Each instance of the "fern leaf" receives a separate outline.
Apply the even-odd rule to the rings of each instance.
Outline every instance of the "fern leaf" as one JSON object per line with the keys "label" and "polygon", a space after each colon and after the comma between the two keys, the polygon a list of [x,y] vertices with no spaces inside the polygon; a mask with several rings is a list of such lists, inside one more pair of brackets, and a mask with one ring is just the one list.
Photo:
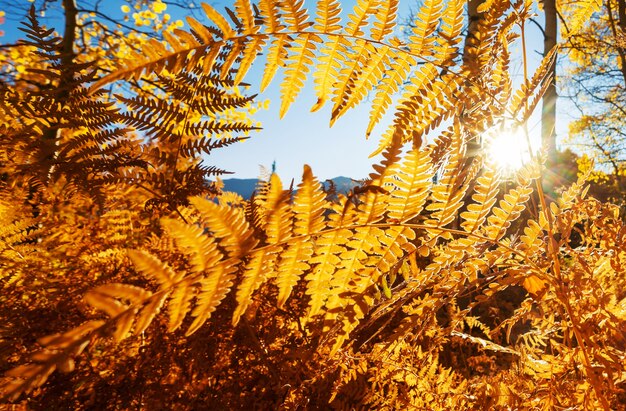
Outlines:
{"label": "fern leaf", "polygon": [[513,116],[517,116],[520,110],[524,108],[529,98],[536,90],[540,89],[541,85],[549,82],[545,80],[545,76],[548,71],[548,68],[556,57],[557,50],[555,49],[549,52],[542,60],[539,66],[531,79],[526,81],[514,95],[512,102],[510,104],[510,111]]}
{"label": "fern leaf", "polygon": [[370,186],[372,189],[367,192],[363,204],[360,208],[358,216],[358,224],[370,224],[378,222],[382,219],[387,208],[387,203],[389,195],[385,187],[389,181],[393,179],[397,169],[401,151],[401,145],[399,139],[395,139],[383,154],[383,160],[380,165],[373,165],[374,171],[368,176],[371,180]]}
{"label": "fern leaf", "polygon": [[331,40],[324,43],[324,47],[321,50],[321,56],[319,57],[316,65],[317,69],[313,74],[316,94],[318,99],[316,103],[311,109],[313,113],[324,106],[328,98],[332,93],[332,87],[338,75],[339,70],[344,59],[341,53],[349,44],[346,39],[340,36],[334,36],[329,39]]}
{"label": "fern leaf", "polygon": [[253,252],[249,261],[246,266],[242,281],[236,292],[236,296],[237,306],[234,312],[232,322],[233,326],[237,325],[242,315],[245,313],[251,302],[253,294],[265,280],[275,269],[274,265],[276,260],[276,255],[277,249],[272,250],[261,250]]}
{"label": "fern leaf", "polygon": [[213,36],[211,32],[202,24],[190,16],[187,16],[186,19],[187,22],[196,35],[203,41],[203,44],[209,44],[213,42]]}
{"label": "fern leaf", "polygon": [[275,34],[280,32],[284,29],[284,25],[282,23],[280,19],[280,14],[281,16],[279,5],[281,1],[273,0],[259,0],[259,7],[264,20],[264,23],[266,27],[266,34]]}
{"label": "fern leaf", "polygon": [[128,254],[136,269],[149,278],[155,279],[159,284],[161,289],[167,289],[176,282],[180,280],[181,275],[175,273],[171,267],[146,251],[142,250],[129,250]]}
{"label": "fern leaf", "polygon": [[130,336],[131,330],[135,320],[135,316],[137,312],[137,307],[132,307],[124,312],[116,318],[115,326],[116,327],[113,333],[113,338],[116,343],[118,343]]}
{"label": "fern leaf", "polygon": [[345,62],[343,68],[340,69],[336,80],[333,86],[334,88],[332,100],[335,103],[332,110],[331,127],[344,111],[346,102],[354,90],[354,85],[351,80],[359,74],[367,53],[367,47],[368,43],[362,39],[357,39],[352,50],[348,49],[342,50],[346,55],[344,59]]}
{"label": "fern leaf", "polygon": [[297,96],[304,84],[310,66],[313,62],[314,54],[316,47],[315,43],[321,42],[321,40],[316,34],[306,33],[306,34],[296,37],[292,49],[287,58],[286,65],[285,77],[281,86],[282,101],[278,117],[283,118],[290,106],[295,100]]}
{"label": "fern leaf", "polygon": [[[346,45],[347,41],[341,36],[335,35],[328,38],[325,42],[316,63],[317,70],[313,74],[317,99],[316,103],[311,110],[313,113],[323,107],[332,90],[332,85],[343,60],[342,56],[339,52],[343,50],[342,45]],[[315,30],[320,33],[331,34],[338,33],[341,29],[341,5],[339,1],[335,0],[323,0],[318,2],[317,8]]]}
{"label": "fern leaf", "polygon": [[324,194],[321,185],[313,175],[310,167],[305,164],[302,178],[302,182],[298,185],[298,189],[294,199],[293,207],[294,215],[294,235],[307,235],[316,233],[322,230],[324,226],[324,219],[323,215],[325,208]]}
{"label": "fern leaf", "polygon": [[[456,217],[456,213],[462,205],[464,196],[468,186],[465,184],[458,184],[460,164],[465,152],[465,147],[460,141],[458,134],[456,134],[449,153],[450,157],[446,165],[441,181],[434,186],[430,198],[431,202],[425,209],[433,212],[425,224],[437,227],[443,227],[451,223]],[[431,238],[435,238],[442,234],[439,229],[430,231]],[[460,189],[455,188],[460,185]],[[449,237],[447,234],[443,236]]]}
{"label": "fern leaf", "polygon": [[226,58],[222,64],[220,71],[220,79],[223,80],[229,79],[232,71],[237,71],[232,68],[236,61],[240,60],[240,54],[242,50],[243,46],[243,40],[238,41],[233,41],[231,48],[226,50],[228,53]]}
{"label": "fern leaf", "polygon": [[187,337],[195,332],[207,321],[230,290],[233,284],[234,274],[238,267],[227,261],[214,266],[206,277],[200,280],[200,284],[201,290],[197,297],[196,305],[192,313],[194,320],[186,332]]}
{"label": "fern leaf", "polygon": [[476,231],[485,221],[492,207],[495,203],[498,190],[499,181],[499,174],[494,165],[488,165],[484,170],[484,174],[478,178],[475,188],[475,192],[472,196],[473,202],[469,204],[466,211],[461,213],[461,218],[465,221],[461,222],[461,227],[466,231],[471,233]]}
{"label": "fern leaf", "polygon": [[377,6],[379,6],[379,0],[357,0],[352,12],[348,17],[348,23],[345,29],[346,34],[349,36],[360,37],[364,37],[364,29],[367,23],[369,17],[377,12]]}
{"label": "fern leaf", "polygon": [[206,3],[202,3],[201,5],[207,17],[218,27],[222,34],[222,39],[228,39],[236,36],[236,32],[232,28],[225,18],[211,6]]}
{"label": "fern leaf", "polygon": [[291,237],[291,210],[287,200],[287,193],[282,190],[282,184],[278,175],[274,173],[270,179],[270,187],[265,204],[266,215],[265,218],[266,222],[265,229],[268,243],[273,244],[279,243]]}
{"label": "fern leaf", "polygon": [[[347,54],[343,60],[349,63],[347,69],[341,70],[338,79],[337,92],[334,99],[335,103],[333,110],[333,120],[342,116],[346,111],[359,103],[382,79],[392,54],[390,47],[384,46],[377,49],[368,41],[363,48],[359,47],[356,52]],[[371,42],[381,42],[393,31],[398,5],[397,0],[382,1],[375,15],[374,25],[371,30]]]}
{"label": "fern leaf", "polygon": [[172,332],[178,329],[182,324],[186,316],[190,309],[191,301],[195,295],[194,290],[191,286],[188,281],[184,280],[177,284],[171,294],[171,297],[168,303],[168,310],[169,316],[168,327],[168,331]]}
{"label": "fern leaf", "polygon": [[285,251],[281,253],[281,257],[278,266],[276,282],[278,288],[277,307],[282,308],[289,297],[293,288],[297,283],[301,275],[309,270],[310,266],[306,261],[309,261],[313,253],[313,245],[309,236],[295,241],[291,241],[287,243],[287,247]]}
{"label": "fern leaf", "polygon": [[322,0],[317,3],[316,19],[314,27],[315,31],[328,34],[333,33],[337,33],[341,28],[340,22],[341,20],[341,3],[337,0]]}
{"label": "fern leaf", "polygon": [[155,317],[160,311],[169,295],[169,291],[164,293],[160,293],[151,297],[145,305],[139,311],[136,320],[134,328],[134,334],[137,335],[143,333],[152,322]]}
{"label": "fern leaf", "polygon": [[368,278],[371,271],[370,267],[366,267],[363,263],[368,257],[380,237],[384,236],[384,231],[377,227],[366,226],[362,228],[357,229],[353,237],[347,243],[348,248],[340,254],[341,261],[330,282],[330,294],[326,306],[325,324],[333,323],[337,319],[342,308],[346,305],[348,300],[345,297],[344,293],[358,293],[364,291],[368,284],[354,283],[357,276]]}
{"label": "fern leaf", "polygon": [[[461,34],[463,28],[464,14],[464,10],[465,0],[450,0],[448,2],[442,19],[443,23],[441,30],[441,34],[448,43],[452,45],[460,41],[459,35]],[[490,0],[486,0],[481,6],[488,2]]]}
{"label": "fern leaf", "polygon": [[383,41],[386,37],[392,33],[396,23],[396,19],[399,2],[398,0],[387,0],[385,1],[381,1],[380,5],[377,7],[377,11],[375,15],[376,19],[373,24],[370,37],[375,41]]}
{"label": "fern leaf", "polygon": [[113,318],[125,311],[128,307],[123,304],[117,300],[109,296],[98,293],[88,292],[84,297],[85,302],[94,308],[104,312],[110,317]]}
{"label": "fern leaf", "polygon": [[191,255],[191,261],[194,268],[194,272],[201,272],[206,270],[222,259],[222,255],[219,251],[213,239],[204,233],[203,229],[200,227],[183,223],[177,220],[168,218],[162,218],[161,223],[167,231],[176,241],[178,246],[185,252]]}
{"label": "fern leaf", "polygon": [[592,15],[599,10],[602,5],[602,1],[598,0],[583,0],[575,2],[576,10],[570,17],[568,27],[569,25],[569,30],[561,33],[564,39],[577,34],[586,23],[590,21]]}
{"label": "fern leaf", "polygon": [[257,55],[261,52],[265,44],[267,38],[261,35],[257,35],[251,39],[246,43],[245,48],[242,54],[242,58],[239,64],[238,70],[234,80],[234,85],[239,85],[244,78],[252,64],[256,59]]}
{"label": "fern leaf", "polygon": [[372,259],[376,270],[372,273],[371,281],[376,284],[383,275],[389,272],[393,266],[397,264],[403,256],[414,251],[416,246],[410,241],[416,239],[416,234],[411,228],[394,226],[386,230],[384,236],[379,237],[380,241],[379,247],[375,247],[375,253],[381,257]]}
{"label": "fern leaf", "polygon": [[366,136],[370,135],[374,128],[380,121],[384,113],[385,113],[392,101],[392,97],[399,91],[399,88],[407,78],[410,72],[416,63],[415,59],[410,55],[402,56],[394,55],[390,63],[390,68],[386,71],[386,75],[377,87],[375,96],[373,100],[370,112],[369,123],[366,132]]}
{"label": "fern leaf", "polygon": [[427,56],[432,54],[434,39],[433,34],[438,26],[443,8],[443,3],[439,0],[425,0],[423,5],[417,14],[416,18],[413,22],[412,35],[410,36],[408,45],[413,55],[422,56]]}
{"label": "fern leaf", "polygon": [[255,25],[255,21],[253,12],[251,4],[249,0],[236,0],[234,4],[237,15],[242,22],[243,26],[243,34],[254,34],[259,30],[259,26]]}
{"label": "fern leaf", "polygon": [[[324,194],[321,189],[321,184],[314,178],[309,166],[305,164],[302,181],[294,198],[294,234],[300,236],[307,236],[321,231],[324,226],[323,213],[325,209],[324,204]],[[291,293],[292,288],[297,282],[302,274],[310,268],[307,262],[313,254],[313,244],[309,236],[287,244],[287,250],[281,254],[276,283],[279,289],[278,305],[281,309]]]}
{"label": "fern leaf", "polygon": [[261,82],[260,89],[262,93],[269,85],[273,79],[278,68],[280,66],[287,56],[287,46],[289,43],[289,39],[287,35],[277,35],[272,42],[267,54],[267,61]]}
{"label": "fern leaf", "polygon": [[395,187],[391,192],[388,208],[389,212],[389,218],[403,222],[405,222],[420,214],[423,208],[431,189],[433,173],[431,169],[429,152],[417,149],[413,149],[405,156],[401,165],[396,171],[395,178],[390,180],[390,184]]}
{"label": "fern leaf", "polygon": [[283,18],[286,23],[289,30],[290,31],[298,33],[307,29],[312,23],[307,21],[308,19],[308,15],[307,11],[304,7],[304,0],[283,0],[279,2],[281,10],[284,12]]}
{"label": "fern leaf", "polygon": [[370,90],[380,83],[385,73],[385,69],[390,62],[391,49],[386,46],[382,46],[377,49],[370,43],[367,43],[362,55],[358,56],[351,56],[349,60],[354,58],[357,63],[354,71],[349,74],[347,82],[351,84],[350,88],[346,89],[346,94],[343,100],[334,106],[332,114],[334,118],[339,118],[348,110],[360,103]]}
{"label": "fern leaf", "polygon": [[228,253],[231,257],[240,258],[244,255],[257,244],[257,240],[253,236],[254,233],[245,218],[239,210],[226,206],[218,205],[211,201],[200,197],[192,197],[188,200],[199,212],[202,218],[202,222],[206,225],[216,238],[220,238],[220,244]]}
{"label": "fern leaf", "polygon": [[498,240],[506,233],[506,229],[511,225],[511,222],[518,218],[521,213],[525,208],[525,204],[528,200],[532,192],[532,188],[527,186],[520,186],[509,191],[499,203],[499,207],[494,208],[491,215],[487,220],[489,224],[486,228],[486,233],[488,237],[494,240]]}
{"label": "fern leaf", "polygon": [[310,260],[310,264],[316,264],[311,272],[306,275],[307,285],[306,294],[310,296],[309,309],[306,319],[307,321],[320,312],[326,301],[330,293],[330,283],[337,266],[342,262],[338,255],[344,253],[346,249],[344,246],[352,235],[352,231],[345,229],[337,229],[322,235],[316,241],[315,255]]}

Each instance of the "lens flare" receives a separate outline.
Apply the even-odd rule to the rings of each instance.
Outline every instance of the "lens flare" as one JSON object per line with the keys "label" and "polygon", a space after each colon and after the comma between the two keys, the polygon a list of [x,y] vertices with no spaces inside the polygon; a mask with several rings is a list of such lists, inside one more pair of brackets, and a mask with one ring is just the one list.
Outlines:
{"label": "lens flare", "polygon": [[485,136],[485,148],[487,155],[487,160],[493,163],[502,171],[506,173],[512,173],[521,168],[524,164],[530,160],[530,156],[526,138],[521,127],[510,127],[503,126],[492,129]]}

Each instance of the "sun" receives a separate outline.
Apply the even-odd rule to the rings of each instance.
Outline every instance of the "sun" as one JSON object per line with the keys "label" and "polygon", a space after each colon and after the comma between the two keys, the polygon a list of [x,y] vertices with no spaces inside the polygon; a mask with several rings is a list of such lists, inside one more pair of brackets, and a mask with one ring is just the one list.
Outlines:
{"label": "sun", "polygon": [[512,173],[519,169],[530,160],[530,155],[526,137],[522,128],[513,126],[511,127],[504,125],[495,128],[489,131],[485,135],[485,148],[487,155],[487,161],[494,163],[500,170],[506,173]]}

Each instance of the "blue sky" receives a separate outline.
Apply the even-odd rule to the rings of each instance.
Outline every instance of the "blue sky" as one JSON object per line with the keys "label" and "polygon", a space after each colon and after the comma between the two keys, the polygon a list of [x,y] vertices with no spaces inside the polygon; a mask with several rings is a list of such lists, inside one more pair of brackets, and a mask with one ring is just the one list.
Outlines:
{"label": "blue sky", "polygon": [[[270,100],[270,110],[257,113],[256,118],[263,124],[263,130],[252,134],[250,140],[214,152],[207,160],[208,164],[215,165],[234,172],[235,178],[254,178],[259,175],[260,165],[268,167],[275,161],[279,175],[286,184],[294,177],[298,183],[304,164],[309,164],[320,180],[341,176],[364,179],[371,170],[371,164],[378,159],[367,158],[378,146],[378,139],[385,126],[385,120],[374,131],[369,140],[364,139],[368,120],[369,106],[366,99],[358,108],[349,111],[329,129],[330,105],[315,113],[309,112],[316,100],[311,81],[306,84],[299,97],[282,120],[278,119],[278,109],[280,105],[279,88],[282,77],[279,71],[271,86],[258,98]],[[542,51],[543,40],[534,26],[528,25],[528,47],[530,56],[536,56],[535,51]],[[244,81],[252,84],[249,94],[258,93],[258,85],[263,68],[263,59],[259,59]],[[16,21],[7,15],[7,20],[1,29],[6,30],[6,35],[0,42],[12,42],[18,34]],[[415,2],[400,0],[399,22],[403,21],[410,15],[410,6],[416,9]],[[119,0],[107,0],[106,5],[113,15],[121,16],[120,6],[126,2]],[[521,59],[513,57],[512,70],[521,80]],[[211,3],[217,10],[222,11],[224,6],[232,7],[232,1],[215,1]],[[540,128],[536,117],[529,124],[531,134],[538,134]],[[354,1],[341,1],[345,16],[352,9]],[[183,17],[171,6],[167,11],[175,19]],[[315,1],[307,0],[306,4],[313,16],[315,8]],[[28,0],[15,0],[7,3],[22,2],[28,5]],[[6,5],[7,1],[0,1],[0,10]],[[386,118],[391,118],[394,111],[390,110]],[[55,24],[54,20],[48,20],[47,25]]]}

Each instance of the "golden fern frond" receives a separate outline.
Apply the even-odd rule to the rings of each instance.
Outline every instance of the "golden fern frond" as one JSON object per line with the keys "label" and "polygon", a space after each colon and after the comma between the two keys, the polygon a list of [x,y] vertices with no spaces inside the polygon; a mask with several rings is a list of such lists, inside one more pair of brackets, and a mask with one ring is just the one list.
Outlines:
{"label": "golden fern frond", "polygon": [[285,27],[280,19],[280,1],[274,0],[259,0],[259,7],[261,14],[263,17],[263,21],[266,27],[266,33],[278,33],[284,29]]}
{"label": "golden fern frond", "polygon": [[168,303],[168,331],[173,332],[181,326],[186,316],[190,309],[192,300],[195,296],[196,292],[190,281],[182,280],[176,284],[171,293],[171,297]]}
{"label": "golden fern frond", "polygon": [[533,255],[541,248],[544,243],[544,232],[548,227],[547,219],[545,217],[545,213],[542,209],[538,222],[534,220],[529,220],[523,231],[525,233],[519,237],[522,244],[519,248],[524,251],[526,255]]}
{"label": "golden fern frond", "polygon": [[[434,186],[430,198],[431,202],[425,209],[431,211],[430,218],[424,223],[430,226],[441,228],[451,223],[456,217],[456,213],[462,205],[465,194],[468,187],[464,184],[458,184],[460,178],[459,173],[460,168],[465,152],[465,147],[457,134],[452,142],[448,160],[445,166],[441,180]],[[443,234],[443,238],[450,236],[438,230],[428,230],[433,239]],[[455,189],[458,185],[459,189]]]}
{"label": "golden fern frond", "polygon": [[333,118],[339,118],[348,110],[354,107],[361,102],[368,92],[378,85],[386,72],[386,68],[390,62],[390,55],[393,54],[391,48],[386,46],[382,46],[377,49],[370,43],[366,43],[363,49],[359,50],[360,54],[350,56],[349,60],[354,61],[354,65],[349,73],[342,70],[338,80],[341,81],[343,75],[347,73],[345,81],[351,86],[343,89],[343,98],[337,99],[332,111]]}
{"label": "golden fern frond", "polygon": [[474,190],[472,197],[473,202],[467,206],[468,211],[462,212],[460,217],[462,218],[461,227],[466,231],[472,233],[476,231],[484,222],[492,207],[495,203],[500,181],[499,177],[499,173],[495,165],[489,164],[484,169],[482,176],[478,178]]}
{"label": "golden fern frond", "polygon": [[275,265],[277,257],[278,248],[271,248],[267,249],[259,249],[251,252],[250,259],[246,265],[242,281],[236,292],[236,300],[238,304],[233,314],[232,322],[233,326],[237,325],[242,315],[246,312],[252,301],[252,295],[266,279],[274,274],[276,268]]}
{"label": "golden fern frond", "polygon": [[383,74],[385,75],[378,86],[372,104],[369,117],[369,123],[366,132],[366,136],[370,135],[374,128],[380,121],[382,117],[390,105],[392,101],[393,96],[398,92],[400,87],[408,76],[416,62],[412,55],[408,55],[404,56],[394,55],[390,61],[388,70]]}
{"label": "golden fern frond", "polygon": [[[191,36],[180,35],[176,41],[182,48],[175,50],[168,51],[162,44],[155,40],[144,43],[139,51],[129,51],[130,55],[125,59],[124,63],[118,65],[118,69],[95,82],[90,88],[90,92],[94,93],[105,85],[114,81],[122,79],[133,79],[138,80],[144,72],[147,73],[153,72],[160,73],[166,68],[171,68],[180,67],[182,63],[187,57],[192,52],[200,53],[200,49],[204,47],[196,40]],[[179,31],[175,31],[177,34],[186,32]]]}
{"label": "golden fern frond", "polygon": [[[127,284],[114,283],[101,286],[90,291],[85,295],[84,300],[93,307],[107,314],[116,326],[113,332],[113,339],[118,343],[130,336],[138,313],[141,307],[150,306],[159,311],[164,300],[164,296],[167,297],[167,292],[161,292],[154,294],[140,287]],[[150,323],[157,312],[150,313],[142,309],[141,323],[137,323],[143,327],[142,332]],[[134,334],[137,335],[140,333],[139,329],[135,325]],[[161,303],[154,305],[155,299]],[[126,304],[127,300],[131,304]]]}
{"label": "golden fern frond", "polygon": [[315,30],[322,33],[337,33],[341,28],[340,24],[341,18],[341,3],[337,0],[320,0],[317,5],[316,15],[314,27]]}
{"label": "golden fern frond", "polygon": [[388,206],[388,218],[401,222],[405,222],[420,214],[423,208],[430,191],[432,184],[433,172],[431,168],[430,155],[428,151],[417,149],[413,149],[404,156],[401,166],[397,170],[393,179],[390,180],[390,184],[394,187],[391,191]]}
{"label": "golden fern frond", "polygon": [[366,226],[356,229],[350,240],[346,243],[348,248],[340,254],[340,261],[330,281],[329,295],[325,305],[324,329],[327,333],[338,320],[342,323],[341,331],[337,334],[331,352],[335,352],[348,337],[349,333],[353,330],[366,313],[362,306],[354,303],[354,299],[349,297],[364,292],[368,285],[372,284],[371,279],[372,267],[365,266],[364,263],[372,252],[375,244],[379,242],[381,237],[385,236],[385,232],[378,227]]}
{"label": "golden fern frond", "polygon": [[169,292],[167,293],[160,293],[155,295],[151,298],[148,301],[139,311],[135,320],[134,329],[134,334],[138,335],[142,333],[147,329],[154,319],[156,315],[160,312],[166,301],[169,296]]}
{"label": "golden fern frond", "polygon": [[447,2],[446,8],[443,13],[442,22],[439,33],[441,39],[441,43],[437,47],[438,60],[442,61],[444,65],[451,64],[454,58],[458,53],[458,45],[462,38],[460,35],[462,31],[464,19],[464,10],[465,0],[452,0]]}
{"label": "golden fern frond", "polygon": [[323,215],[325,208],[324,194],[321,185],[313,175],[310,167],[305,164],[303,173],[302,182],[298,185],[298,189],[294,199],[293,209],[294,213],[294,234],[300,236],[313,234],[318,232],[324,227],[324,219]]}
{"label": "golden fern frond", "polygon": [[[239,85],[244,78],[250,68],[255,60],[257,56],[263,49],[268,38],[262,35],[257,35],[248,41],[245,45],[237,71],[236,75],[234,79],[234,84]],[[243,0],[246,2],[248,0]]]}
{"label": "golden fern frond", "polygon": [[265,210],[265,229],[267,236],[267,241],[271,244],[279,243],[291,237],[292,233],[292,212],[289,203],[289,192],[282,190],[282,184],[278,175],[274,173],[270,179],[270,186],[264,206]]}
{"label": "golden fern frond", "polygon": [[330,282],[336,269],[341,260],[340,256],[346,251],[346,245],[352,236],[352,232],[346,228],[341,228],[355,223],[357,218],[353,204],[345,198],[341,198],[336,208],[336,212],[329,215],[329,220],[328,225],[332,230],[327,231],[315,239],[315,253],[309,262],[313,264],[313,269],[307,274],[305,278],[307,282],[306,294],[311,296],[309,303],[309,310],[305,320],[308,321],[320,312],[330,293]]}
{"label": "golden fern frond", "polygon": [[571,185],[564,191],[562,193],[558,199],[557,204],[560,210],[566,210],[572,207],[573,204],[577,198],[582,199],[586,197],[589,186],[585,186],[591,172],[589,168],[586,172],[579,175],[577,181]]}
{"label": "golden fern frond", "polygon": [[[305,164],[302,181],[298,186],[298,190],[294,198],[293,208],[294,214],[294,234],[298,236],[307,236],[320,232],[324,226],[324,220],[323,213],[325,209],[324,193],[321,188],[321,184],[315,179],[309,166]],[[285,251],[281,254],[276,281],[279,289],[277,306],[281,309],[291,293],[291,291],[303,273],[311,267],[307,262],[313,254],[314,246],[310,237],[305,237],[288,243]]]}
{"label": "golden fern frond", "polygon": [[232,42],[230,49],[226,49],[227,55],[220,68],[220,79],[225,80],[230,78],[231,72],[236,72],[239,70],[233,68],[236,62],[240,60],[240,56],[241,52],[244,48],[245,40],[241,40]]}
{"label": "golden fern frond", "polygon": [[371,38],[375,41],[382,41],[389,35],[392,33],[396,23],[397,12],[399,4],[399,0],[390,0],[381,3],[375,15],[375,20],[371,32]]}
{"label": "golden fern frond", "polygon": [[440,21],[443,6],[443,2],[439,0],[425,0],[422,6],[418,12],[413,22],[412,33],[409,37],[409,47],[413,55],[421,56],[422,55],[432,55],[433,51],[433,46],[435,38],[431,36],[435,31]]}
{"label": "golden fern frond", "polygon": [[295,38],[288,54],[285,64],[286,68],[285,75],[281,88],[282,99],[278,117],[283,118],[290,106],[295,100],[298,94],[303,86],[306,79],[306,73],[308,73],[315,57],[316,43],[320,43],[323,41],[317,35],[310,33],[306,33]]}
{"label": "golden fern frond", "polygon": [[283,16],[288,29],[296,33],[304,31],[314,23],[308,21],[308,13],[304,6],[304,0],[283,0],[279,2],[280,8],[284,13]]}
{"label": "golden fern frond", "polygon": [[182,275],[178,274],[168,265],[149,253],[143,250],[128,250],[128,255],[132,262],[135,268],[147,277],[156,280],[159,284],[161,289],[166,289],[182,279]]}
{"label": "golden fern frond", "polygon": [[395,28],[398,0],[383,1],[378,7],[370,36],[371,41],[361,45],[357,43],[357,48],[352,52],[346,49],[344,60],[347,64],[339,73],[335,87],[336,91],[333,101],[335,102],[332,112],[332,118],[339,118],[349,109],[355,106],[364,98],[366,94],[376,86],[384,76],[390,58],[393,54],[388,46],[374,47],[374,42],[382,42]]}
{"label": "golden fern frond", "polygon": [[533,190],[530,186],[520,186],[510,190],[499,203],[499,207],[492,209],[492,215],[487,218],[488,225],[485,228],[486,236],[493,240],[498,240],[506,233],[506,229],[511,225],[511,222],[518,218],[525,208],[525,204]]}
{"label": "golden fern frond", "polygon": [[63,372],[71,372],[75,366],[74,358],[82,353],[87,348],[95,332],[103,326],[106,322],[98,320],[93,320],[62,334],[56,334],[42,338],[38,341],[43,348],[32,355],[33,363],[16,367],[6,372],[5,376],[12,379],[2,386],[1,397],[15,400],[22,393],[29,392],[45,383],[50,375],[56,370]]}
{"label": "golden fern frond", "polygon": [[360,37],[364,36],[364,28],[367,24],[368,18],[377,12],[376,8],[379,4],[379,0],[357,0],[352,12],[348,17],[348,24],[346,25],[345,32],[348,36]]}
{"label": "golden fern frond", "polygon": [[308,262],[313,254],[313,242],[304,240],[295,240],[287,243],[285,251],[281,253],[280,260],[278,264],[276,283],[278,287],[278,291],[277,304],[278,308],[282,308],[289,297],[293,288],[297,283],[303,273],[308,271],[311,268]]}
{"label": "golden fern frond", "polygon": [[208,28],[190,16],[187,16],[186,19],[187,22],[193,31],[194,35],[200,38],[204,44],[212,43],[213,39],[213,35]]}
{"label": "golden fern frond", "polygon": [[[307,274],[305,278],[307,282],[306,294],[310,295],[309,308],[307,315],[306,320],[310,320],[315,315],[319,314],[329,295],[331,286],[330,283],[337,266],[341,263],[343,254],[346,250],[345,246],[353,234],[350,230],[338,228],[323,234],[316,239],[315,244],[315,255],[309,260],[311,264],[315,264],[312,270]],[[340,221],[342,217],[336,214],[330,216],[331,220]]]}
{"label": "golden fern frond", "polygon": [[208,228],[219,241],[220,246],[226,250],[230,257],[239,258],[243,256],[257,244],[257,240],[253,236],[254,232],[245,219],[242,211],[232,207],[222,205],[218,205],[211,201],[201,197],[193,197],[188,200],[199,212],[202,220],[202,224]]}
{"label": "golden fern frond", "polygon": [[[209,274],[200,280],[200,291],[196,298],[196,304],[191,314],[195,319],[184,334],[188,336],[194,333],[210,318],[212,314],[231,289],[237,268],[234,264],[234,260],[226,260],[211,267]],[[181,300],[184,302],[184,295]]]}
{"label": "golden fern frond", "polygon": [[343,57],[342,59],[343,63],[342,67],[338,70],[338,74],[333,85],[333,89],[332,101],[334,105],[332,109],[331,126],[341,115],[345,111],[344,107],[349,97],[354,91],[353,79],[358,76],[366,57],[368,43],[362,39],[357,39],[354,46],[350,47],[344,47],[342,42],[339,44],[343,46],[341,53]]}
{"label": "golden fern frond", "polygon": [[175,239],[178,246],[183,252],[190,254],[194,272],[202,272],[213,266],[223,258],[223,256],[217,247],[217,245],[213,239],[205,234],[203,228],[183,223],[175,219],[163,218],[161,223],[171,237]]}
{"label": "golden fern frond", "polygon": [[240,21],[242,22],[243,32],[252,34],[257,32],[260,27],[255,24],[255,20],[253,11],[251,3],[249,0],[235,0],[235,10]]}
{"label": "golden fern frond", "polygon": [[267,60],[260,86],[260,90],[263,91],[267,88],[273,79],[278,68],[278,67],[282,66],[283,62],[288,56],[287,49],[289,42],[289,38],[287,34],[280,34],[275,36],[275,38],[272,42],[267,53]]}
{"label": "golden fern frond", "polygon": [[[332,84],[337,75],[342,59],[339,53],[342,49],[342,42],[345,47],[347,41],[340,36],[332,36],[325,42],[323,47],[320,51],[321,55],[318,59],[317,68],[313,74],[315,85],[315,89],[318,100],[311,110],[313,112],[319,110],[325,103],[328,95],[331,95]],[[323,0],[318,2],[316,18],[315,30],[322,33],[338,33],[341,29],[340,21],[341,7],[340,2],[336,0]]]}
{"label": "golden fern frond", "polygon": [[510,111],[515,118],[522,109],[526,107],[529,97],[534,94],[541,95],[543,94],[535,91],[540,89],[541,84],[549,83],[549,81],[545,81],[545,77],[551,64],[556,57],[557,50],[555,49],[549,52],[542,60],[537,70],[531,79],[523,83],[518,91],[514,93],[514,95],[510,105]]}
{"label": "golden fern frond", "polygon": [[411,84],[406,88],[401,100],[396,109],[393,123],[384,134],[378,148],[371,156],[377,155],[385,149],[391,143],[394,138],[402,137],[401,142],[405,142],[409,137],[413,137],[413,134],[406,131],[412,131],[417,112],[422,107],[428,105],[423,105],[424,96],[421,94],[430,94],[429,90],[433,90],[432,83],[436,81],[439,74],[437,69],[432,63],[426,63],[417,71],[411,74]]}
{"label": "golden fern frond", "polygon": [[333,86],[334,90],[332,99],[334,106],[332,111],[331,126],[341,114],[339,114],[348,96],[353,90],[351,81],[358,73],[360,68],[360,64],[365,55],[367,42],[361,38],[364,34],[364,28],[367,24],[368,18],[376,13],[377,0],[357,0],[352,12],[348,17],[348,23],[345,28],[345,35],[352,37],[357,37],[355,45],[345,42],[338,42],[339,49],[336,55],[342,63],[343,67],[338,70]]}
{"label": "golden fern frond", "polygon": [[[207,16],[217,27],[221,31],[222,39],[228,39],[236,36],[236,33],[225,18],[211,6],[206,3],[201,3],[202,8]],[[247,6],[243,6],[244,9]],[[247,0],[243,0],[244,2]]]}
{"label": "golden fern frond", "polygon": [[332,94],[332,87],[340,69],[342,58],[339,54],[344,49],[346,41],[343,37],[335,36],[328,41],[324,43],[324,46],[321,50],[322,55],[319,57],[317,67],[313,75],[315,84],[315,88],[317,96],[317,102],[311,109],[312,113],[323,107],[327,100],[328,96]]}
{"label": "golden fern frond", "polygon": [[379,237],[381,241],[380,245],[373,251],[380,257],[373,258],[371,262],[375,268],[371,280],[374,283],[378,282],[381,277],[388,272],[400,261],[402,257],[414,251],[416,247],[411,241],[416,238],[416,234],[411,228],[403,226],[393,226],[385,231],[385,236]]}

